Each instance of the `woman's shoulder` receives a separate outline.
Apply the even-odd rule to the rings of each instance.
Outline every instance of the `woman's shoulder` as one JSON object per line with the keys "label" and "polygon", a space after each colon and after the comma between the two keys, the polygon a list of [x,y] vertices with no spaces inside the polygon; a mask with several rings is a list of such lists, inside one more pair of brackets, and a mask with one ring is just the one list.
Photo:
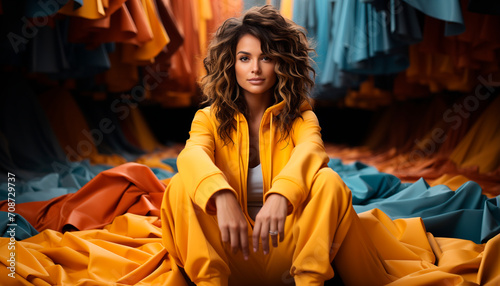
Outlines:
{"label": "woman's shoulder", "polygon": [[208,106],[198,109],[195,115],[195,120],[208,121],[212,122],[212,123],[217,121],[215,115],[211,106]]}
{"label": "woman's shoulder", "polygon": [[318,124],[319,124],[318,119],[315,113],[312,109],[305,109],[307,110],[302,110],[301,113],[300,117],[297,117],[294,122],[294,125],[299,125],[303,124],[307,122],[315,122]]}
{"label": "woman's shoulder", "polygon": [[211,106],[200,107],[196,112],[196,115],[202,115],[202,114],[206,116],[210,117],[212,112],[210,111],[212,110]]}

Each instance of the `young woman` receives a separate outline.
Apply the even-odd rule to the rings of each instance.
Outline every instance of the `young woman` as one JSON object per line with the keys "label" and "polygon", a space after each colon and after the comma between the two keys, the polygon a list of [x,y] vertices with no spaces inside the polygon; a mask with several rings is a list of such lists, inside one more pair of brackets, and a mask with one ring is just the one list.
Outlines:
{"label": "young woman", "polygon": [[[163,241],[166,248],[196,285],[321,285],[333,276],[332,262],[346,284],[367,285],[386,284],[392,280],[370,240],[366,240],[358,218],[352,207],[350,192],[338,175],[327,166],[328,160],[320,134],[320,127],[309,102],[309,92],[313,84],[314,71],[311,65],[310,48],[302,28],[285,19],[271,6],[251,9],[238,19],[232,18],[225,21],[215,34],[204,62],[208,74],[201,80],[201,87],[209,106],[196,112],[185,148],[178,157],[178,174],[172,178],[166,190],[162,206]],[[364,275],[358,275],[361,268]]]}

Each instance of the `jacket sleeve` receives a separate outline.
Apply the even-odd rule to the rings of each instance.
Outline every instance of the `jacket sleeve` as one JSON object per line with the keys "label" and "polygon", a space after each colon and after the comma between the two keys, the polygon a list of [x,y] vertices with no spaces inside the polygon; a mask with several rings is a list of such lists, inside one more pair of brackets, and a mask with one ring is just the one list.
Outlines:
{"label": "jacket sleeve", "polygon": [[321,136],[319,122],[314,112],[309,110],[302,113],[302,118],[297,119],[293,125],[292,130],[291,137],[295,146],[288,161],[278,175],[273,178],[271,189],[265,194],[265,200],[271,193],[277,193],[282,195],[288,199],[289,203],[289,214],[305,201],[312,186],[313,180],[320,169],[327,166],[329,159],[326,153]]}
{"label": "jacket sleeve", "polygon": [[232,191],[236,195],[235,190],[231,187],[222,171],[215,165],[214,155],[216,144],[215,146],[216,131],[207,113],[207,109],[200,110],[196,113],[191,126],[190,135],[185,147],[178,156],[177,162],[179,173],[185,187],[191,198],[191,200],[208,214],[215,214],[215,204],[210,200],[214,193],[224,189]]}

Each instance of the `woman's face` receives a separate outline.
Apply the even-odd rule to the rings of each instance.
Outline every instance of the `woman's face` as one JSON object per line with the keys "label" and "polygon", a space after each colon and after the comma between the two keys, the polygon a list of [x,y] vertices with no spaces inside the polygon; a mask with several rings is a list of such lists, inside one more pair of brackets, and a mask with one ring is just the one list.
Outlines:
{"label": "woman's face", "polygon": [[259,95],[271,95],[271,89],[276,81],[275,64],[275,60],[266,55],[263,54],[261,50],[261,43],[259,39],[249,34],[245,34],[239,41],[236,48],[236,58],[235,69],[237,82],[242,89],[244,97]]}

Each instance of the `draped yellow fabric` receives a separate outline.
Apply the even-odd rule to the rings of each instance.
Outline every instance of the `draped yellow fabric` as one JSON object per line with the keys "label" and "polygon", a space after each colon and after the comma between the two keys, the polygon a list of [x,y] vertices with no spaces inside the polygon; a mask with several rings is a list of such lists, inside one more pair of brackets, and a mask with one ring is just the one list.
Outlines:
{"label": "draped yellow fabric", "polygon": [[149,28],[152,33],[152,39],[137,47],[130,45],[124,46],[124,53],[123,58],[125,62],[126,59],[139,62],[149,62],[153,60],[155,56],[159,54],[169,42],[170,40],[156,12],[155,4],[150,0],[142,0],[143,12],[147,20],[148,20]]}
{"label": "draped yellow fabric", "polygon": [[75,5],[78,5],[72,0],[71,0],[57,12],[63,14],[70,16],[74,16],[86,18],[91,19],[96,19],[104,17],[106,14],[106,9],[108,5],[108,1],[99,0],[95,0],[85,1],[83,5],[77,9],[74,9]]}
{"label": "draped yellow fabric", "polygon": [[292,19],[293,13],[293,0],[282,0],[281,3],[280,8],[280,12],[283,17],[290,19]]}
{"label": "draped yellow fabric", "polygon": [[449,187],[450,189],[455,191],[469,180],[467,177],[460,175],[454,176],[446,174],[445,174],[433,181],[432,180],[431,186],[441,185],[445,185]]}
{"label": "draped yellow fabric", "polygon": [[[10,253],[8,249],[9,238],[0,238],[0,281],[1,285],[181,285],[187,285],[178,268],[162,245],[160,223],[157,217],[151,217],[126,214],[116,218],[113,222],[102,229],[61,233],[51,230],[46,230],[35,236],[25,240],[16,242],[16,268],[15,279],[7,277]],[[500,250],[500,236],[496,236],[485,244],[475,244],[466,240],[434,237],[426,232],[419,218],[391,220],[381,212],[376,210],[360,214],[361,222],[370,234],[371,239],[381,247],[380,251],[391,271],[398,271],[402,274],[412,272],[389,285],[497,285],[500,280],[500,262],[497,257]],[[361,269],[351,269],[358,276]]]}
{"label": "draped yellow fabric", "polygon": [[[480,173],[485,173],[498,171],[500,164],[500,123],[498,120],[498,113],[500,109],[500,97],[497,97],[488,107],[488,109],[484,111],[482,115],[472,127],[465,138],[463,139],[450,156],[450,159],[460,167],[466,168],[469,167],[478,168]],[[473,103],[463,103],[465,104],[474,104],[474,102],[481,100],[470,94],[469,101]],[[472,109],[465,114],[476,111]]]}
{"label": "draped yellow fabric", "polygon": [[[1,285],[148,285],[186,285],[182,275],[163,247],[161,240],[161,230],[158,226],[158,219],[154,217],[147,217],[129,214],[125,214],[116,218],[112,223],[103,229],[62,233],[47,229],[38,235],[22,241],[16,242],[16,267],[15,280],[7,275],[8,268],[0,267]],[[0,261],[7,266],[10,253],[8,249],[9,238],[0,238]]]}

